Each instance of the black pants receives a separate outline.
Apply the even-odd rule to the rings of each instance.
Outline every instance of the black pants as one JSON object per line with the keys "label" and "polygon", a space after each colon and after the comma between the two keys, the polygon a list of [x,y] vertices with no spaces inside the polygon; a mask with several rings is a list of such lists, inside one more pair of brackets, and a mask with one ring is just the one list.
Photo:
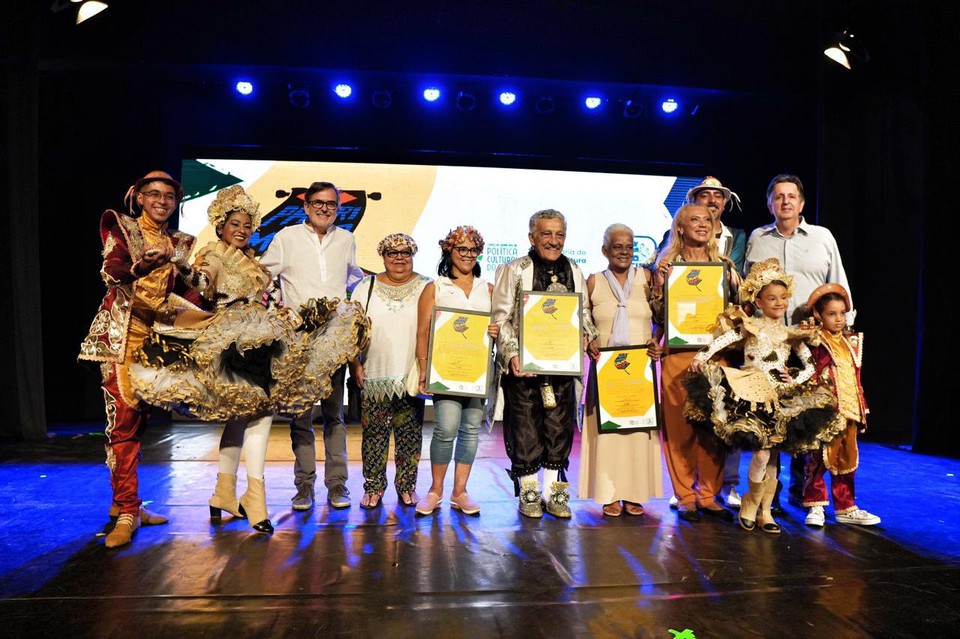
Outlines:
{"label": "black pants", "polygon": [[[565,471],[569,463],[569,456],[572,448],[577,406],[575,378],[566,376],[540,376],[528,378],[519,378],[508,374],[501,378],[504,400],[503,428],[505,448],[512,465],[509,474],[516,482],[519,477],[535,474],[541,467]],[[556,408],[548,409],[543,406],[540,387],[545,379],[552,384],[557,402]]]}

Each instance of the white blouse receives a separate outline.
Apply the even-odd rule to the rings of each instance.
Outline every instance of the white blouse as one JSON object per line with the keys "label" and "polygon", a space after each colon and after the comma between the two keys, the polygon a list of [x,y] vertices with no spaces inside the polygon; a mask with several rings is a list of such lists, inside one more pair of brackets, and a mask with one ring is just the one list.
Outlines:
{"label": "white blouse", "polygon": [[440,276],[435,281],[435,306],[482,312],[491,312],[491,299],[488,283],[475,276],[469,296],[447,276]]}
{"label": "white blouse", "polygon": [[[364,391],[378,401],[392,397],[402,397],[405,393],[405,378],[416,355],[418,308],[419,297],[430,279],[418,274],[409,282],[400,286],[391,286],[375,281],[375,276],[370,276],[362,280],[353,292],[351,299],[363,306],[372,323],[371,340],[363,362],[365,376]],[[373,284],[373,294],[369,293]]]}

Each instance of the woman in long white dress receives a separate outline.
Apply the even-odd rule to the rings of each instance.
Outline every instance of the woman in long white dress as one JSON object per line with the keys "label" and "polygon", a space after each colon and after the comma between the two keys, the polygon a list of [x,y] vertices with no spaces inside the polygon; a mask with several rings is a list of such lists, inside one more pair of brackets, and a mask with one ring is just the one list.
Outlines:
{"label": "woman in long white dress", "polygon": [[[656,429],[599,435],[598,418],[592,393],[588,391],[586,406],[586,422],[581,438],[579,488],[580,499],[593,498],[595,503],[603,505],[603,514],[612,517],[620,516],[624,511],[629,515],[638,516],[644,513],[642,503],[653,497],[662,497],[663,477],[659,434]],[[652,335],[651,274],[647,269],[638,269],[632,265],[634,250],[634,234],[630,228],[621,224],[614,224],[605,230],[602,251],[608,262],[608,268],[600,273],[593,274],[587,279],[588,302],[599,337],[590,347],[591,356],[596,357],[598,347],[638,345],[648,345],[651,359],[659,360],[661,350]]]}

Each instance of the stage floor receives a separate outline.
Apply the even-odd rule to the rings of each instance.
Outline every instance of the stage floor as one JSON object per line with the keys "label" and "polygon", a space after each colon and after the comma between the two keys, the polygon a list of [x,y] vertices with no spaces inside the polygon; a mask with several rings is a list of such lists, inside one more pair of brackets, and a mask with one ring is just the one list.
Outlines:
{"label": "stage floor", "polygon": [[[712,520],[681,522],[663,499],[650,500],[643,517],[604,518],[596,503],[574,500],[572,521],[524,519],[517,511],[499,430],[484,434],[469,491],[483,508],[475,518],[451,510],[446,502],[434,516],[422,517],[399,505],[391,486],[380,509],[360,510],[359,426],[349,426],[351,509],[331,510],[321,485],[315,510],[292,512],[292,462],[285,423],[274,424],[266,474],[269,510],[277,532],[270,537],[253,533],[244,520],[208,521],[207,500],[215,483],[218,428],[177,422],[150,425],[140,471],[141,493],[153,510],[171,516],[169,525],[141,528],[130,546],[109,551],[101,546],[110,494],[98,424],[58,432],[43,443],[3,444],[0,460],[0,634],[9,637],[417,637],[638,637],[696,639],[715,637],[941,637],[960,632],[960,462],[863,443],[858,481],[859,505],[883,517],[882,525],[866,529],[834,523],[831,510],[823,530],[804,527],[802,509],[787,504],[780,537],[742,531],[737,525]],[[429,486],[429,425],[425,431],[418,493],[424,494]],[[571,462],[572,495],[576,495],[578,441]]]}

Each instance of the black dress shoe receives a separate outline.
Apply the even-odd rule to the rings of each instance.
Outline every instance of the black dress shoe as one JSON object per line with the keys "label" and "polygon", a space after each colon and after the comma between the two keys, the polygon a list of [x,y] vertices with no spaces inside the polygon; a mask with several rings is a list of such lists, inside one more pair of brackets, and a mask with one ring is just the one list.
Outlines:
{"label": "black dress shoe", "polygon": [[734,521],[735,517],[731,511],[725,508],[709,509],[711,508],[701,508],[698,512],[713,518],[716,518],[729,523]]}
{"label": "black dress shoe", "polygon": [[689,522],[699,522],[701,519],[701,517],[697,510],[693,509],[678,508],[678,517],[683,520]]}

